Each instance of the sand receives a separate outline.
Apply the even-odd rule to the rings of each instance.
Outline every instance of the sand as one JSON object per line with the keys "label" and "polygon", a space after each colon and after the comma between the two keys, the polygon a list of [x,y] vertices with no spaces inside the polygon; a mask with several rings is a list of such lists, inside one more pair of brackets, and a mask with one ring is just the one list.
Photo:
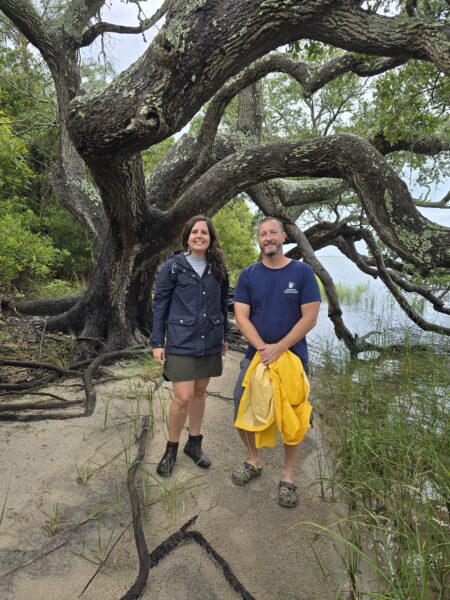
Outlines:
{"label": "sand", "polygon": [[[142,416],[151,412],[153,425],[139,479],[139,489],[147,504],[143,520],[144,531],[150,552],[194,515],[199,515],[194,526],[228,564],[244,588],[257,600],[323,600],[345,597],[343,568],[331,538],[307,523],[327,526],[346,515],[343,506],[322,497],[317,482],[326,446],[320,417],[302,443],[296,478],[301,502],[294,510],[280,507],[276,501],[283,457],[282,446],[263,450],[263,475],[242,488],[231,483],[231,471],[245,459],[245,453],[232,422],[232,391],[239,368],[240,353],[228,352],[223,376],[210,381],[204,425],[204,447],[213,464],[209,470],[201,470],[181,451],[173,474],[168,480],[157,477],[154,469],[165,447],[167,436],[165,413],[170,397],[170,385],[149,381],[140,362],[125,362],[110,368],[121,379],[97,385],[97,407],[91,418],[31,423],[0,423],[0,514],[6,497],[5,509],[0,529],[0,600],[55,600],[79,598],[88,581],[103,565],[81,597],[87,600],[118,600],[131,586],[137,577],[138,561],[131,523],[131,509],[126,485],[127,467],[136,454]],[[178,547],[151,571],[142,597],[163,600],[227,600],[241,597],[231,587],[216,564],[198,544],[190,543]],[[83,398],[83,391],[67,383],[62,387],[48,388],[67,398]],[[188,433],[183,431],[182,445]]]}

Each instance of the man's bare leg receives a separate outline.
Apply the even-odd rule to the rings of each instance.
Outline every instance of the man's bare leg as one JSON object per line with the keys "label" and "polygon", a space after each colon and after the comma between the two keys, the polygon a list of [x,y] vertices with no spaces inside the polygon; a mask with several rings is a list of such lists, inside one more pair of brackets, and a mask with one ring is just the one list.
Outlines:
{"label": "man's bare leg", "polygon": [[255,436],[254,432],[251,432],[237,428],[240,436],[246,447],[248,456],[247,461],[252,465],[257,468],[261,468],[261,461],[259,449],[256,448],[255,441]]}
{"label": "man's bare leg", "polygon": [[298,456],[299,452],[300,444],[294,445],[290,445],[284,444],[285,452],[285,460],[281,480],[286,482],[293,483],[294,471]]}

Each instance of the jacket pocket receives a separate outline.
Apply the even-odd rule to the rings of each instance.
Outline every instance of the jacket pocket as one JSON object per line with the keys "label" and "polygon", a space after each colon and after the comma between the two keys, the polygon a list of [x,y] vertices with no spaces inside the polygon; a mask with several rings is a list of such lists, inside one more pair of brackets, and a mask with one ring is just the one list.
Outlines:
{"label": "jacket pocket", "polygon": [[195,321],[196,320],[188,318],[171,319],[168,324],[167,339],[168,345],[182,348],[183,347],[189,346],[189,342],[192,340]]}

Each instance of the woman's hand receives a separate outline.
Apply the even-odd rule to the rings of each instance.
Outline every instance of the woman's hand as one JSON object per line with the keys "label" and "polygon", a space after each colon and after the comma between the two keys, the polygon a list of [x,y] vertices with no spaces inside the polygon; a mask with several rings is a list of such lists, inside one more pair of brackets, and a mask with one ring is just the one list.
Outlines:
{"label": "woman's hand", "polygon": [[223,343],[222,350],[222,354],[225,355],[227,353],[228,349],[228,345],[227,341],[224,341]]}
{"label": "woman's hand", "polygon": [[165,361],[165,349],[163,348],[153,348],[152,353],[154,360],[159,364],[163,365]]}

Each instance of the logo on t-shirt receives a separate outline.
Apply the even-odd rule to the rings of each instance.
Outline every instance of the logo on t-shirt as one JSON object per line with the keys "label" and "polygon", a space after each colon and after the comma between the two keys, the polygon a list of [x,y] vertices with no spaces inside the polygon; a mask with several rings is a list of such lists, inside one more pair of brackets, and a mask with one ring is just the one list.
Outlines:
{"label": "logo on t-shirt", "polygon": [[288,284],[288,288],[284,290],[284,293],[287,294],[298,294],[298,290],[296,289],[295,288],[295,283],[291,281]]}

